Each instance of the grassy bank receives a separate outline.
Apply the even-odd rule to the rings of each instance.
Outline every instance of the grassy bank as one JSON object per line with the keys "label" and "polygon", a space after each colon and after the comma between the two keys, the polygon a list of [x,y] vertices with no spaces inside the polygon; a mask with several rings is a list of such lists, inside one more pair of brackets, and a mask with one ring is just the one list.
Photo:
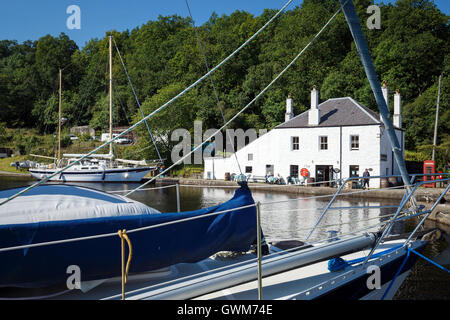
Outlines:
{"label": "grassy bank", "polygon": [[0,159],[0,171],[8,172],[13,173],[28,173],[27,169],[20,168],[16,169],[16,167],[11,167],[10,164],[17,161],[20,162],[25,160],[29,157],[25,156],[16,156],[12,157],[8,157]]}

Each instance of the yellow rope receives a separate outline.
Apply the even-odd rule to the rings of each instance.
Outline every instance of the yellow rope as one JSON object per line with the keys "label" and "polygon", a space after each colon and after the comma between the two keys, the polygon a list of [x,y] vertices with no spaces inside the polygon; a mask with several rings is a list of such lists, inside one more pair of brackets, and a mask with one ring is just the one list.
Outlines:
{"label": "yellow rope", "polygon": [[[122,277],[122,300],[125,300],[125,284],[127,283],[129,268],[132,257],[132,247],[131,242],[127,234],[125,229],[118,231],[118,234],[121,239],[121,255]],[[128,245],[129,251],[128,259],[125,268],[125,248],[124,241],[125,239]]]}

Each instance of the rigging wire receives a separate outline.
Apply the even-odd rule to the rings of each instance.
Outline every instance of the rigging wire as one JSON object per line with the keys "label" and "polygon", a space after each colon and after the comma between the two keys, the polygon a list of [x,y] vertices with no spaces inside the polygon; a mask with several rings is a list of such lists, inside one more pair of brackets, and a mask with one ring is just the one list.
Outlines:
{"label": "rigging wire", "polygon": [[[0,202],[0,206],[10,201],[36,187],[47,182],[53,177],[60,174],[75,165],[81,163],[81,161],[96,153],[103,148],[109,145],[129,132],[133,130],[143,122],[166,108],[175,101],[194,88],[213,72],[214,72],[218,69],[233,57],[266,28],[270,23],[280,15],[293,0],[290,0],[275,14],[256,32],[241,45],[217,65],[208,72],[175,96],[142,119],[119,134],[94,149],[88,153],[77,159],[63,168],[54,172],[54,173],[47,176],[41,180],[5,199]],[[230,122],[236,118],[235,116]]]}
{"label": "rigging wire", "polygon": [[[191,17],[193,27],[199,47],[202,54],[206,69],[208,74],[210,70],[208,62],[205,54],[203,48],[194,20],[187,0],[185,0],[186,5],[189,13],[190,19]],[[210,79],[211,83],[219,109],[221,114],[222,119],[225,124],[227,123],[226,119],[224,115],[224,112],[221,106],[219,97],[213,79],[212,74],[209,74]],[[236,163],[237,163],[240,174],[243,174],[242,169],[236,154],[234,146],[234,142],[231,138],[230,134],[227,129],[227,126],[225,126],[225,134],[227,139],[228,139],[232,149],[232,152],[234,155]]]}
{"label": "rigging wire", "polygon": [[242,113],[249,107],[261,96],[291,67],[306,50],[320,35],[337,15],[342,9],[341,6],[322,28],[313,38],[297,55],[274,79],[244,107],[226,123],[222,127],[215,131],[212,135],[205,139],[202,143],[197,146],[187,154],[182,157],[172,165],[155,176],[151,179],[144,183],[139,186],[125,195],[128,196],[143,187],[152,182],[157,178],[171,169],[193,153],[198,149],[203,146],[204,143],[212,138],[226,126],[233,121]]}
{"label": "rigging wire", "polygon": [[138,98],[133,85],[132,84],[131,80],[124,62],[120,53],[119,49],[115,40],[113,36],[112,38],[115,46],[119,56],[121,62],[123,66],[124,70],[129,82],[134,96],[138,106],[141,114],[153,143],[154,145],[160,161],[163,161],[159,151],[155,140],[148,125],[147,120],[145,120],[145,116]]}

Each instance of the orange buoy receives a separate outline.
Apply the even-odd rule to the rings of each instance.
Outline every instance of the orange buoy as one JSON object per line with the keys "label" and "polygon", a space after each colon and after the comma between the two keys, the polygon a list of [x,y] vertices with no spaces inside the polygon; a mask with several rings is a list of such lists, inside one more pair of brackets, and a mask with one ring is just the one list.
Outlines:
{"label": "orange buoy", "polygon": [[302,168],[300,171],[301,176],[305,177],[309,176],[309,172],[306,168]]}

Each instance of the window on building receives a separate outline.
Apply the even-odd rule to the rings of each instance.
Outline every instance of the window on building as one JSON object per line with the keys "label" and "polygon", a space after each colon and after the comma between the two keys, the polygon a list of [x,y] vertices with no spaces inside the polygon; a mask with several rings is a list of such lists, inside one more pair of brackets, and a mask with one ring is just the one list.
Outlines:
{"label": "window on building", "polygon": [[246,166],[245,169],[245,173],[252,173],[252,166]]}
{"label": "window on building", "polygon": [[295,137],[291,137],[291,149],[294,150],[299,150],[299,137],[297,136],[293,136]]}
{"label": "window on building", "polygon": [[253,159],[253,155],[254,154],[250,153],[248,155],[248,161],[252,161]]}
{"label": "window on building", "polygon": [[328,137],[326,136],[320,136],[319,139],[319,150],[328,150]]}
{"label": "window on building", "polygon": [[350,177],[358,177],[359,175],[359,165],[350,165]]}
{"label": "window on building", "polygon": [[351,135],[350,138],[351,150],[359,150],[359,135]]}
{"label": "window on building", "polygon": [[272,165],[268,164],[267,166],[266,164],[266,175],[269,176],[274,176],[274,165]]}
{"label": "window on building", "polygon": [[290,176],[293,177],[297,177],[298,179],[299,173],[299,166],[297,165],[290,165]]}

